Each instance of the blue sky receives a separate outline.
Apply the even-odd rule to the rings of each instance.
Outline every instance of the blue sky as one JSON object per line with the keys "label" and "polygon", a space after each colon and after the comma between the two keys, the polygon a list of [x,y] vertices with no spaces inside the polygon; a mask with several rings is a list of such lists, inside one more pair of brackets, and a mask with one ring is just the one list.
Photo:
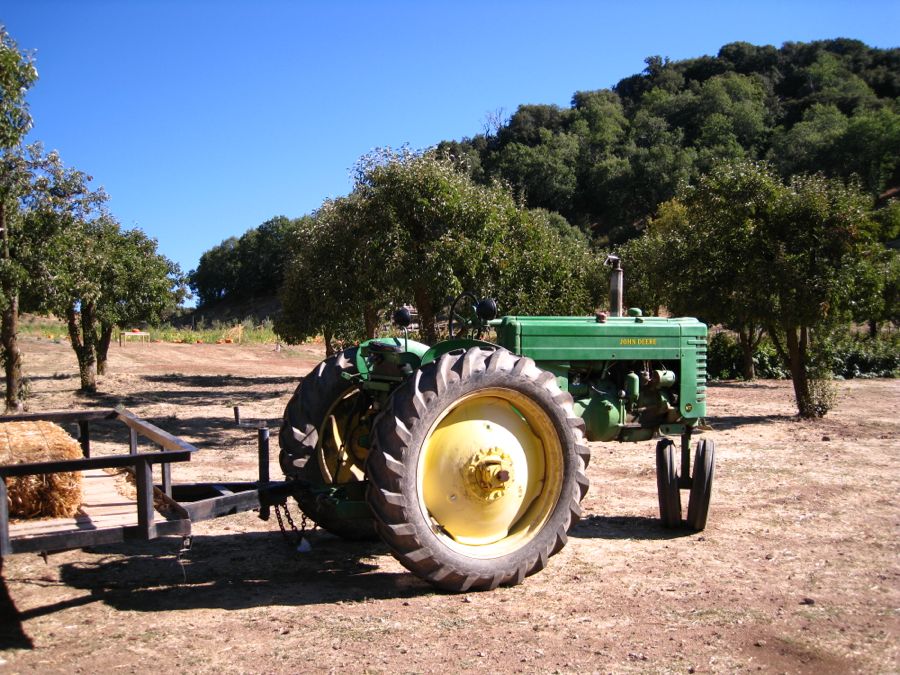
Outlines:
{"label": "blue sky", "polygon": [[898,47],[900,1],[864,2],[743,2],[488,2],[303,2],[204,0],[7,0],[0,9],[0,20],[22,49],[34,51],[40,79],[28,96],[35,125],[29,137],[59,151],[65,162],[90,174],[111,194],[110,208],[125,227],[139,227],[159,241],[159,250],[187,271],[195,267],[201,253],[231,235],[238,235],[275,215],[297,217],[350,190],[349,171],[359,156],[378,146],[426,147],[481,132],[488,114],[501,109],[507,116],[523,103],[568,104],[574,91],[606,88],[644,68],[644,57],[657,54],[674,60],[716,53],[723,44],[738,40],[778,46],[785,42],[850,36],[877,47]]}

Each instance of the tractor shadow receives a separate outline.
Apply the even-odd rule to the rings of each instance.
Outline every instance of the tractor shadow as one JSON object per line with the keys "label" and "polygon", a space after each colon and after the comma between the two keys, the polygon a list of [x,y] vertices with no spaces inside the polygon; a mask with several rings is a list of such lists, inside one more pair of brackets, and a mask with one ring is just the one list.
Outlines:
{"label": "tractor shadow", "polygon": [[313,550],[300,554],[287,545],[279,532],[260,532],[194,537],[192,547],[178,559],[181,539],[169,539],[89,548],[92,560],[62,564],[60,568],[60,582],[67,586],[88,591],[89,595],[18,612],[18,623],[73,607],[101,602],[118,610],[149,612],[207,609],[236,610],[276,605],[299,606],[383,599],[409,598],[436,593],[435,589],[410,573],[380,571],[378,558],[388,556],[387,547],[380,542],[350,542],[317,531],[308,536]]}
{"label": "tractor shadow", "polygon": [[590,539],[627,540],[668,540],[680,538],[697,534],[688,528],[669,529],[662,527],[659,518],[655,518],[635,516],[610,516],[590,515],[582,518],[576,526],[568,532],[571,537]]}
{"label": "tractor shadow", "polygon": [[280,398],[294,390],[300,378],[292,376],[270,376],[248,377],[228,375],[187,375],[174,373],[166,375],[142,375],[139,380],[144,383],[134,391],[108,391],[102,381],[98,392],[73,391],[73,395],[79,404],[87,408],[113,408],[119,405],[135,410],[147,405],[170,405],[190,407],[200,406],[227,409],[236,404],[256,403]]}
{"label": "tractor shadow", "polygon": [[778,415],[731,416],[717,417],[710,417],[706,421],[714,431],[720,431],[733,430],[741,427],[764,424],[772,424],[796,421],[799,419],[797,415],[788,415],[780,414]]}
{"label": "tractor shadow", "polygon": [[31,639],[23,630],[21,614],[16,607],[2,574],[3,564],[4,559],[0,558],[0,650],[11,649],[33,649],[33,643]]}

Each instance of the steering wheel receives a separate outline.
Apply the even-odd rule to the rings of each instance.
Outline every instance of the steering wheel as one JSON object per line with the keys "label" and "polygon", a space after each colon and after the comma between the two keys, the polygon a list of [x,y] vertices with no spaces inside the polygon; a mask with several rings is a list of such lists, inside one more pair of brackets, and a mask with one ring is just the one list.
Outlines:
{"label": "steering wheel", "polygon": [[465,337],[468,329],[476,325],[478,320],[476,309],[478,302],[477,296],[470,292],[464,292],[455,298],[450,307],[448,330],[450,339]]}

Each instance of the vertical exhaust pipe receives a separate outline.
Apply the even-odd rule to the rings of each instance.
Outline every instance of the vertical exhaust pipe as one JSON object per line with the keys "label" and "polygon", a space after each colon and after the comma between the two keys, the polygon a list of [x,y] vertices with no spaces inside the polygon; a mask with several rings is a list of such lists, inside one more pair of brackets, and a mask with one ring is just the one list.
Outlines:
{"label": "vertical exhaust pipe", "polygon": [[623,296],[624,274],[619,257],[611,254],[606,259],[605,264],[612,265],[610,281],[610,316],[615,317],[619,317],[623,316]]}

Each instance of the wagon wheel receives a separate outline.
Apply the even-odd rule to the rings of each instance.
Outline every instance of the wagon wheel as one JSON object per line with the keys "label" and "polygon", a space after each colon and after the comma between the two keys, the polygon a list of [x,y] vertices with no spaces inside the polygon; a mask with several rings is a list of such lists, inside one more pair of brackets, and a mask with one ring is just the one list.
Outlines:
{"label": "wagon wheel", "polygon": [[539,369],[532,360],[501,350],[473,348],[465,352],[452,352],[420,369],[421,374],[404,382],[394,393],[383,415],[376,421],[373,446],[367,465],[369,484],[367,496],[380,535],[405,567],[437,586],[452,591],[483,590],[517,583],[545,566],[549,557],[565,546],[568,530],[580,516],[580,502],[589,487],[584,471],[590,455],[583,436],[584,422],[574,415],[572,397],[560,390],[552,373]]}
{"label": "wagon wheel", "polygon": [[333,485],[359,485],[358,494],[361,499],[365,451],[359,444],[359,420],[368,407],[362,393],[342,373],[356,374],[356,348],[351,348],[324,360],[301,381],[286,407],[279,437],[281,449],[279,460],[286,477],[306,481],[312,489],[298,493],[297,499],[302,511],[320,526],[336,535],[351,539],[370,539],[376,536],[373,522],[369,515],[345,515],[340,506],[349,500],[344,491],[326,495],[326,489]]}
{"label": "wagon wheel", "polygon": [[678,467],[676,461],[674,443],[669,439],[662,439],[656,445],[656,461],[658,496],[660,516],[663,526],[669,528],[679,527],[681,523],[681,502],[680,497]]}
{"label": "wagon wheel", "polygon": [[450,307],[448,329],[450,339],[466,337],[467,330],[475,324],[477,320],[476,308],[478,301],[477,297],[471,292],[464,292],[455,298]]}
{"label": "wagon wheel", "polygon": [[702,531],[706,525],[712,489],[715,465],[715,442],[710,439],[703,439],[698,442],[695,454],[694,465],[688,508],[687,523],[690,528],[696,531]]}

